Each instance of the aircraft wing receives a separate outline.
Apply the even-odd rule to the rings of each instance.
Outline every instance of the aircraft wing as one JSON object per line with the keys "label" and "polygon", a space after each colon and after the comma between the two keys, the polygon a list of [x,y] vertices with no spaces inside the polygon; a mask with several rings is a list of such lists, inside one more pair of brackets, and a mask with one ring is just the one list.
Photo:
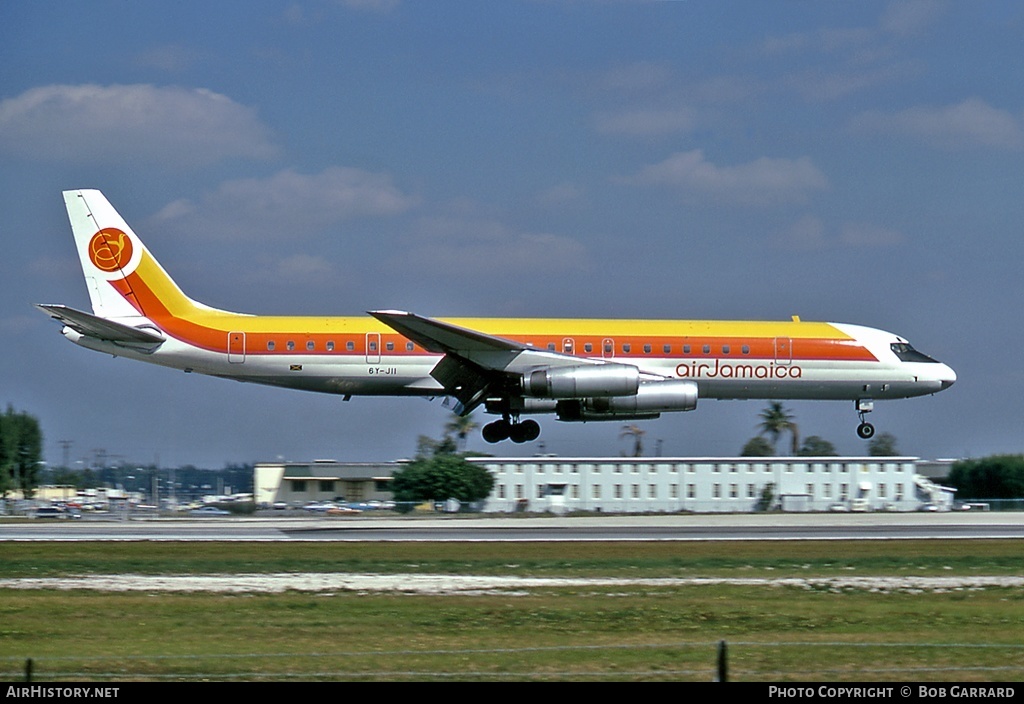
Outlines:
{"label": "aircraft wing", "polygon": [[592,360],[535,348],[525,344],[407,312],[388,310],[368,313],[428,351],[445,354],[430,374],[460,402],[459,414],[466,415],[490,396],[502,395],[513,376],[541,366],[553,367],[575,365],[602,364],[601,360]]}
{"label": "aircraft wing", "polygon": [[146,329],[137,328],[80,311],[63,305],[49,304],[34,304],[37,308],[66,326],[85,336],[107,341],[127,343],[140,343],[157,344],[163,342],[165,338],[158,331]]}

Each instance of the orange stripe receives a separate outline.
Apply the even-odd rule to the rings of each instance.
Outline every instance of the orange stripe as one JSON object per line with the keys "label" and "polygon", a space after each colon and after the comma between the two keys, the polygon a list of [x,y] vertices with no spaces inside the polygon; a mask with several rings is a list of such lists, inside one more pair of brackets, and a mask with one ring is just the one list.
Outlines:
{"label": "orange stripe", "polygon": [[[776,359],[776,337],[790,341],[790,354],[779,355],[794,361],[878,361],[868,349],[831,326],[822,323],[698,321],[646,321],[547,319],[477,319],[451,322],[545,350],[552,344],[555,351],[562,351],[563,340],[572,338],[576,356],[601,357],[605,339],[613,340],[615,358],[636,360],[667,358]],[[370,317],[258,317],[195,308],[167,278],[163,297],[149,286],[149,282],[138,269],[123,281],[111,281],[120,294],[172,336],[191,345],[214,352],[226,353],[229,332],[246,332],[246,353],[256,355],[309,355],[306,343],[314,342],[314,353],[326,353],[327,341],[335,342],[334,354],[367,355],[366,333],[380,333],[381,349],[370,353],[398,356],[428,356],[419,346],[406,351],[406,339]],[[636,332],[626,335],[531,335],[520,332],[531,324],[546,330],[561,327],[566,330],[593,329],[603,325],[611,332],[628,327]],[[764,335],[722,335],[729,326],[756,330]],[[145,257],[139,268],[163,279],[167,274],[152,271],[154,261]],[[264,327],[272,323],[293,329],[268,331]],[[519,328],[512,334],[502,334],[499,327]],[[670,334],[672,328],[692,334]],[[276,349],[268,352],[267,343],[273,341]],[[690,345],[690,354],[684,354],[682,345]],[[288,351],[286,343],[293,340],[295,348]],[[394,343],[395,350],[385,349],[388,342]],[[629,344],[630,353],[623,353],[623,345]],[[819,333],[817,337],[804,337],[809,332]],[[345,347],[349,341],[354,343],[352,351]],[[649,322],[650,334],[642,332]],[[827,330],[835,336],[820,336]],[[743,346],[749,347],[749,353],[743,354]],[[584,352],[588,343],[593,351]],[[652,351],[643,352],[647,344]]]}

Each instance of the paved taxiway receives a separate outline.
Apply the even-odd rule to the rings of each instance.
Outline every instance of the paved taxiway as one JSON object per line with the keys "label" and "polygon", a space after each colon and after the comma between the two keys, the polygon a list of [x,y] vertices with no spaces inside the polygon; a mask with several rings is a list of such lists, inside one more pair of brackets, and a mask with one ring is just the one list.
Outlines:
{"label": "paved taxiway", "polygon": [[941,539],[1024,538],[1024,512],[938,513],[632,515],[571,517],[352,517],[238,518],[228,517],[127,520],[23,520],[0,524],[0,541],[25,540],[88,541],[147,540],[268,541],[501,541],[788,540]]}

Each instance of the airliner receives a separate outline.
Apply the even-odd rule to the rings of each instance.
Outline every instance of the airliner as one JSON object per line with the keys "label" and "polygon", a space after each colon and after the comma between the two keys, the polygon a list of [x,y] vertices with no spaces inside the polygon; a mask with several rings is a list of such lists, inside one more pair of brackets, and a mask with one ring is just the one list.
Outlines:
{"label": "airliner", "polygon": [[499,417],[482,428],[485,441],[531,442],[540,436],[540,424],[524,415],[553,414],[561,421],[619,421],[653,419],[664,413],[695,410],[699,399],[852,400],[859,417],[858,436],[868,440],[875,430],[865,419],[876,401],[922,396],[948,389],[957,379],[953,369],[916,350],[901,336],[864,326],[799,320],[763,321],[473,318],[439,319],[399,310],[372,310],[365,316],[331,317],[256,316],[212,308],[186,296],[101,192],[95,190],[69,190],[63,194],[91,302],[92,313],[53,303],[36,306],[62,324],[62,335],[87,349],[191,372],[254,383],[342,395],[346,401],[355,396],[413,396],[454,398],[454,411],[464,416],[479,408]]}

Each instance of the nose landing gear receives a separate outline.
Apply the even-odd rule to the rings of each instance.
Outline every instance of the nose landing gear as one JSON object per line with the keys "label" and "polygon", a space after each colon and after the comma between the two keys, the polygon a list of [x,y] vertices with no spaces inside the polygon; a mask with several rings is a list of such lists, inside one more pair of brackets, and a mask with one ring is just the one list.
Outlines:
{"label": "nose landing gear", "polygon": [[866,422],[865,415],[873,410],[873,400],[869,399],[859,399],[856,403],[860,423],[857,428],[857,433],[860,438],[866,440],[873,437],[875,433],[875,427],[870,423]]}

